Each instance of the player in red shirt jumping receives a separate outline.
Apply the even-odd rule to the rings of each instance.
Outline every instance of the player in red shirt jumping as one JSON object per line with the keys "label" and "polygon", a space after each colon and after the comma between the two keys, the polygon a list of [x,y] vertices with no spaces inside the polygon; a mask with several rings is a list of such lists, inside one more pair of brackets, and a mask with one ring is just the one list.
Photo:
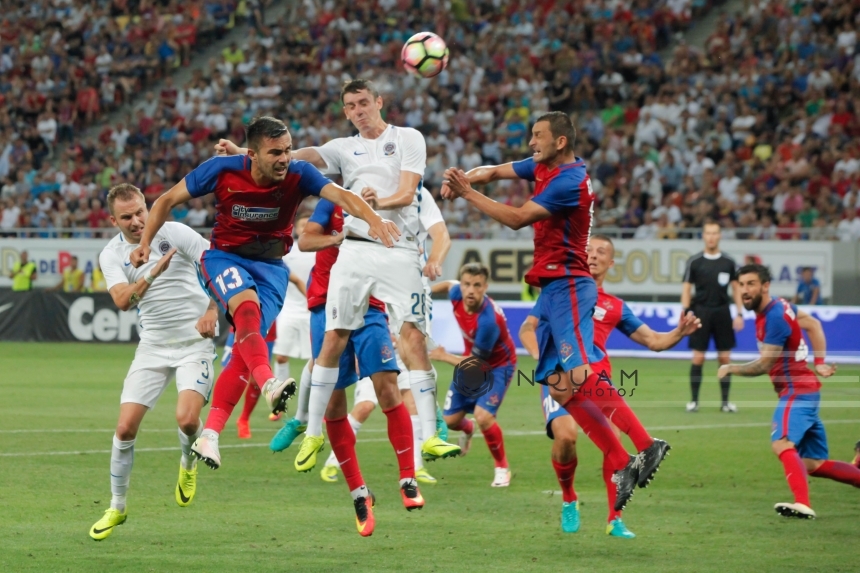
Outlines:
{"label": "player in red shirt jumping", "polygon": [[[512,478],[505,452],[502,431],[496,421],[496,415],[513,376],[516,363],[516,351],[504,313],[486,293],[488,287],[489,269],[480,263],[469,263],[460,268],[459,281],[444,281],[432,286],[432,294],[446,293],[453,304],[454,315],[463,335],[465,345],[464,356],[452,355],[440,346],[430,352],[430,359],[443,361],[458,367],[446,397],[444,408],[444,418],[449,428],[463,432],[460,439],[461,457],[470,450],[471,439],[475,431],[475,422],[479,426],[495,462],[495,475],[491,487],[508,487]],[[476,421],[466,419],[466,413],[473,413]],[[470,364],[463,363],[470,357],[475,357]]]}
{"label": "player in red shirt jumping", "polygon": [[[597,299],[597,289],[588,269],[586,251],[593,218],[594,195],[584,162],[574,154],[575,129],[568,115],[561,112],[551,112],[538,118],[533,127],[530,145],[534,152],[532,157],[515,163],[473,169],[466,174],[454,167],[446,171],[441,195],[447,199],[462,197],[474,207],[508,227],[518,229],[531,225],[534,229],[534,265],[525,278],[528,284],[542,289],[537,331],[539,354],[536,378],[541,384],[549,384],[551,397],[569,412],[606,457],[606,466],[612,473],[617,492],[616,510],[622,510],[633,494],[640,474],[640,458],[628,454],[599,409],[589,397],[600,376],[588,367],[603,357],[593,344],[594,326],[591,318]],[[497,180],[518,178],[536,182],[533,198],[519,208],[494,201],[474,190],[471,184],[486,184]]]}
{"label": "player in red shirt jumping", "polygon": [[[827,378],[835,373],[836,367],[825,363],[826,341],[820,321],[781,298],[773,298],[769,293],[771,278],[768,268],[758,264],[749,264],[738,269],[738,280],[744,308],[756,311],[756,336],[761,355],[759,359],[745,364],[730,364],[719,367],[718,378],[732,373],[744,376],[757,376],[768,373],[780,400],[773,416],[771,437],[773,450],[783,465],[787,481],[795,499],[794,503],[776,503],[775,509],[781,516],[814,519],[817,515],[810,507],[807,475],[829,479],[860,487],[860,469],[849,463],[830,460],[824,425],[819,416],[820,391],[821,385],[817,375]],[[808,348],[801,331],[806,331],[813,350],[815,372],[807,367]]]}
{"label": "player in red shirt jumping", "polygon": [[[598,287],[598,301],[594,311],[595,344],[606,356],[591,367],[600,377],[596,391],[592,395],[606,417],[629,436],[643,456],[654,443],[653,451],[662,458],[670,448],[664,441],[651,438],[639,422],[623,398],[611,384],[612,368],[606,348],[607,341],[612,331],[616,328],[631,339],[655,352],[666,350],[674,346],[684,337],[701,327],[701,322],[691,312],[680,318],[678,327],[670,332],[656,332],[637,318],[623,300],[605,292],[602,287],[607,272],[614,264],[614,245],[609,237],[598,235],[591,237],[587,250],[589,269]],[[552,399],[546,386],[541,389],[547,434],[553,441],[552,460],[562,491],[562,530],[569,533],[579,531],[579,513],[576,493],[573,487],[574,475],[577,464],[576,449],[577,428],[572,417]],[[611,480],[612,473],[604,466],[603,475],[607,488],[609,511],[606,530],[608,535],[626,538],[636,537],[626,527],[621,518],[621,512],[615,509],[615,487]],[[520,341],[534,358],[538,358],[538,346],[535,334],[541,303],[540,298],[520,329]],[[640,475],[639,486],[644,487],[649,483],[643,479],[648,473],[643,471]],[[643,466],[654,463],[655,459],[643,460]]]}
{"label": "player in red shirt jumping", "polygon": [[276,118],[260,117],[251,121],[247,128],[248,155],[211,158],[192,171],[154,204],[138,247],[130,256],[130,263],[137,267],[148,261],[153,238],[173,208],[203,195],[215,193],[217,214],[210,247],[202,256],[199,271],[202,285],[219,304],[236,330],[232,360],[219,376],[205,429],[192,448],[198,457],[215,470],[221,463],[217,437],[244,392],[249,373],[257,382],[272,412],[276,414],[285,410],[287,400],[295,391],[294,380],[277,380],[272,373],[265,338],[267,328],[273,322],[283,306],[289,273],[282,259],[292,246],[292,229],[298,205],[308,194],[326,198],[369,224],[372,234],[389,248],[400,235],[394,224],[381,218],[363,199],[325,178],[311,164],[291,158],[292,140],[286,125]]}

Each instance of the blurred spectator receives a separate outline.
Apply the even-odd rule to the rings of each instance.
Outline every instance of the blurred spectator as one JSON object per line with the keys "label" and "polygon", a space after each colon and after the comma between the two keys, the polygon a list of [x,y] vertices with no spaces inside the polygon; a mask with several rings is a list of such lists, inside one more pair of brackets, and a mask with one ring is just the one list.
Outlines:
{"label": "blurred spectator", "polygon": [[797,291],[794,300],[794,304],[813,305],[819,305],[823,304],[821,297],[821,289],[820,282],[814,276],[814,268],[810,267],[803,267],[801,274],[801,278],[798,284]]}

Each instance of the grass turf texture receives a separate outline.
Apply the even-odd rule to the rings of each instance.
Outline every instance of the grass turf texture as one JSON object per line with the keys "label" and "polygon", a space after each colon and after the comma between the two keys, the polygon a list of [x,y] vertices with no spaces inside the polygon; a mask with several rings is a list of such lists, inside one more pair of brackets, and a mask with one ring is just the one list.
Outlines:
{"label": "grass turf texture", "polygon": [[[279,425],[267,421],[265,409],[259,406],[252,419],[253,440],[240,442],[235,435],[236,411],[222,438],[223,467],[214,472],[201,465],[197,496],[189,508],[179,508],[173,499],[179,454],[174,420],[175,390],[171,386],[142,425],[129,494],[129,520],[102,543],[93,542],[86,532],[109,505],[109,452],[121,383],[135,350],[132,345],[2,344],[0,352],[0,570],[5,571],[325,571],[340,569],[375,571],[662,571],[767,571],[788,570],[855,571],[858,492],[847,485],[811,478],[811,498],[820,519],[809,522],[778,517],[772,509],[774,502],[792,501],[779,463],[769,448],[770,419],[776,399],[766,378],[733,380],[732,399],[741,406],[738,415],[720,414],[714,362],[707,364],[701,412],[687,415],[682,405],[689,399],[686,361],[615,359],[616,372],[638,370],[638,386],[631,401],[645,425],[674,448],[649,490],[638,490],[623,519],[639,537],[629,541],[604,536],[606,504],[598,450],[581,436],[576,486],[582,505],[582,527],[578,534],[562,534],[559,523],[561,501],[550,462],[550,440],[540,435],[543,425],[538,388],[514,381],[499,414],[514,478],[509,489],[492,489],[492,458],[480,439],[467,457],[427,464],[439,485],[421,487],[428,506],[421,512],[406,513],[399,498],[395,457],[385,435],[384,416],[377,410],[359,433],[358,452],[366,480],[377,496],[376,531],[369,540],[355,532],[353,507],[344,483],[324,484],[317,473],[330,449],[327,445],[314,472],[298,475],[292,466],[297,446],[275,456],[265,446]],[[858,367],[841,367],[839,380],[824,385],[822,415],[827,426],[832,459],[851,460],[853,443],[860,437]],[[438,363],[440,401],[444,398],[452,369]],[[531,371],[532,360],[521,358],[520,368]]]}

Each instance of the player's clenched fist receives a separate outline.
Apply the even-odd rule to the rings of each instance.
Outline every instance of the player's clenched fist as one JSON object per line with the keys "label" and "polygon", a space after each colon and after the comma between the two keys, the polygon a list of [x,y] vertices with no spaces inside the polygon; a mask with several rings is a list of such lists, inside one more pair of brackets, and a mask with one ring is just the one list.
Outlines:
{"label": "player's clenched fist", "polygon": [[213,312],[208,310],[198,321],[196,325],[196,330],[200,333],[203,338],[215,338],[215,330],[217,325],[218,319],[217,311]]}
{"label": "player's clenched fist", "polygon": [[167,252],[152,268],[149,273],[153,278],[156,278],[162,274],[169,266],[171,260],[173,256],[178,250],[174,247]]}
{"label": "player's clenched fist", "polygon": [[371,238],[379,240],[387,247],[392,247],[394,243],[398,241],[400,237],[400,232],[395,223],[378,217],[375,221],[369,223],[369,228],[368,233]]}
{"label": "player's clenched fist", "polygon": [[130,255],[130,262],[135,268],[139,268],[143,264],[148,262],[151,250],[148,245],[141,245],[133,251]]}
{"label": "player's clenched fist", "polygon": [[451,200],[462,196],[472,190],[470,181],[466,175],[461,169],[455,168],[448,168],[444,174],[444,182],[441,190],[441,194],[444,199]]}
{"label": "player's clenched fist", "polygon": [[231,141],[227,139],[220,139],[217,144],[214,145],[214,150],[216,155],[220,156],[237,155],[241,153],[241,148],[237,145]]}

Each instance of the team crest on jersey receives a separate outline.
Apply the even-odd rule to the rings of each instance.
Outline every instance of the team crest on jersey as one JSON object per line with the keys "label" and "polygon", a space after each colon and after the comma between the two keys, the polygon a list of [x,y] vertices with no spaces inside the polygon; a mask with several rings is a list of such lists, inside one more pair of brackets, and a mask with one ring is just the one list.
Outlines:
{"label": "team crest on jersey", "polygon": [[165,255],[170,251],[171,247],[170,243],[166,240],[163,240],[159,242],[158,247],[158,251],[163,255]]}
{"label": "team crest on jersey", "polygon": [[389,156],[393,155],[396,151],[396,144],[393,142],[388,142],[383,146],[383,151],[385,156]]}
{"label": "team crest on jersey", "polygon": [[337,319],[337,309],[336,307],[332,307],[332,317],[333,319]]}
{"label": "team crest on jersey", "polygon": [[232,208],[232,217],[238,219],[245,221],[273,221],[278,219],[280,208],[254,207],[247,207],[243,205],[234,205]]}
{"label": "team crest on jersey", "polygon": [[594,319],[596,320],[603,321],[606,315],[607,310],[605,308],[599,307],[595,307],[594,312]]}
{"label": "team crest on jersey", "polygon": [[393,353],[392,349],[388,346],[386,345],[382,347],[381,352],[383,362],[387,362],[389,360],[393,357]]}
{"label": "team crest on jersey", "polygon": [[492,406],[498,406],[500,402],[499,396],[496,394],[494,394],[487,399],[487,403]]}
{"label": "team crest on jersey", "polygon": [[572,345],[567,342],[562,342],[560,348],[560,352],[564,360],[571,356],[573,349]]}

